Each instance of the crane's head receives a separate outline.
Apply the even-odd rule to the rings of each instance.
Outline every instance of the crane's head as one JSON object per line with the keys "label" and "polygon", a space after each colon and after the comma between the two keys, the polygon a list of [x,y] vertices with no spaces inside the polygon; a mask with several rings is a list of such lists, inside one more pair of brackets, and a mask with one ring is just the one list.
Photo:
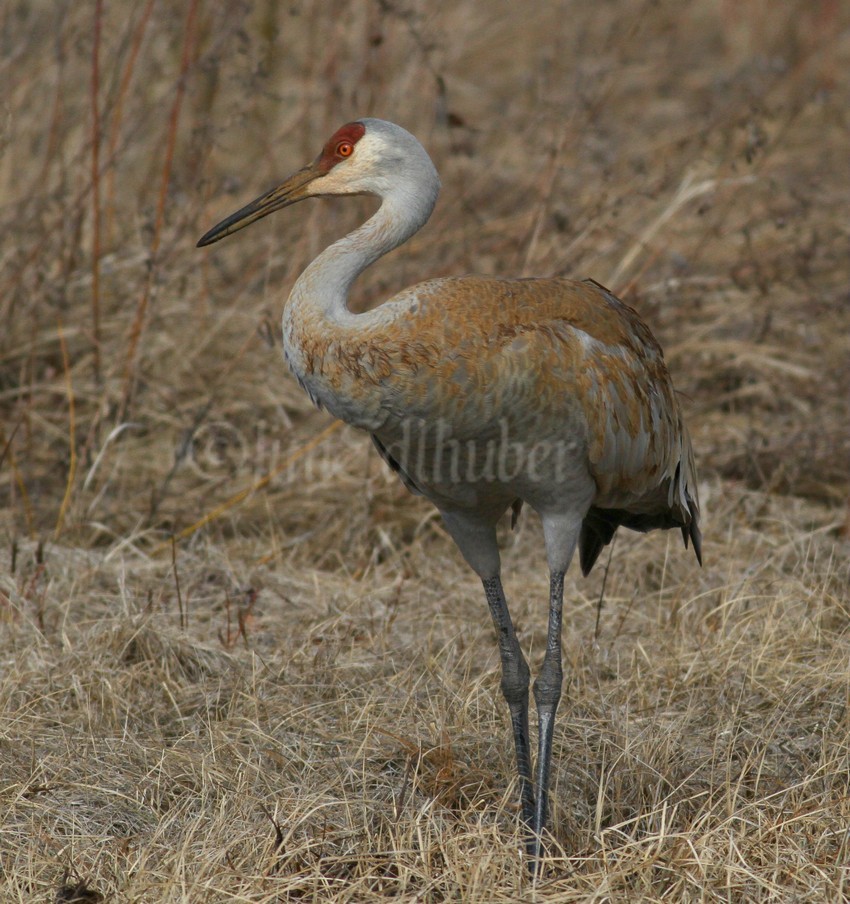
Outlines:
{"label": "crane's head", "polygon": [[385,199],[397,197],[413,206],[427,207],[423,221],[433,207],[440,185],[439,178],[427,153],[416,138],[400,126],[378,119],[365,118],[345,124],[333,134],[315,160],[289,177],[283,183],[221,221],[204,235],[197,243],[199,247],[211,244],[273,212],[307,198],[340,195],[373,194]]}

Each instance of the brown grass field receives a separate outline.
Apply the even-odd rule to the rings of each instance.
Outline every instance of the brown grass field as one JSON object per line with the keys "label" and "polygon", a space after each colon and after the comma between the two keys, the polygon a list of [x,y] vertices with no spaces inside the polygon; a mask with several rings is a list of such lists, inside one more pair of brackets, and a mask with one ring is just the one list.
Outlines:
{"label": "brown grass field", "polygon": [[[850,433],[850,7],[835,0],[512,2],[505,0],[238,0],[234,3],[32,0],[0,6],[0,712],[0,901],[62,901],[783,902],[850,900],[850,596],[848,585]],[[482,592],[426,502],[408,495],[373,452],[369,439],[312,408],[281,360],[279,319],[289,288],[308,260],[375,207],[369,198],[311,203],[285,211],[207,251],[194,248],[203,231],[313,157],[337,125],[366,114],[396,120],[429,148],[444,180],[441,201],[425,230],[358,281],[352,304],[360,310],[427,276],[469,273],[590,276],[611,286],[642,313],[664,346],[696,447],[704,514],[705,568],[682,549],[678,533],[622,534],[589,579],[568,573],[564,635],[567,682],[556,733],[550,853],[536,886],[523,868],[509,723],[499,688],[499,656]],[[522,643],[536,668],[544,642],[548,578],[538,522],[528,513],[502,536],[505,585]]]}

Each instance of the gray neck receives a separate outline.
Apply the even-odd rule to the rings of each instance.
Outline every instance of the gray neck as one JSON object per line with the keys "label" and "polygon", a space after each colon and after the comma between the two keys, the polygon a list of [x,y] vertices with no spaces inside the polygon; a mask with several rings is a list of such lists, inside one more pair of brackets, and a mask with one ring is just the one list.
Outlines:
{"label": "gray neck", "polygon": [[385,195],[378,211],[360,227],[328,247],[306,268],[293,287],[285,313],[285,319],[295,319],[308,308],[311,313],[340,325],[350,325],[355,316],[348,310],[347,299],[351,285],[364,270],[382,256],[402,244],[423,226],[433,210],[438,186],[431,192],[411,191],[402,183]]}

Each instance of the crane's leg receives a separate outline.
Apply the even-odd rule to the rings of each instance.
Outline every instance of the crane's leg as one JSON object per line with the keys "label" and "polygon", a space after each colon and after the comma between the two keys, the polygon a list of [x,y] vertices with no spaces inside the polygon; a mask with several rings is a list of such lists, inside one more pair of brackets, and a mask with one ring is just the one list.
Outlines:
{"label": "crane's leg", "polygon": [[[495,627],[497,631],[502,669],[501,689],[509,707],[515,747],[523,820],[529,832],[535,826],[535,801],[531,775],[531,762],[528,713],[529,669],[520,647],[509,612],[499,575],[482,581]],[[537,842],[534,835],[529,835],[526,845],[529,855],[533,856]]]}
{"label": "crane's leg", "polygon": [[464,557],[481,579],[497,633],[502,671],[501,688],[509,708],[515,747],[523,821],[528,832],[526,845],[530,855],[535,842],[531,833],[535,817],[535,799],[533,790],[529,736],[529,669],[520,647],[509,612],[500,578],[500,560],[495,525],[504,508],[498,507],[491,512],[447,511],[441,510],[443,521]]}
{"label": "crane's leg", "polygon": [[589,480],[582,486],[576,484],[569,507],[541,512],[550,575],[549,612],[546,648],[542,667],[533,687],[538,714],[538,755],[536,767],[536,805],[533,824],[532,872],[538,873],[547,818],[551,755],[556,713],[560,699],[563,679],[561,641],[564,577],[577,545],[583,518],[594,492],[594,484]]}
{"label": "crane's leg", "polygon": [[553,734],[556,712],[560,698],[563,678],[561,648],[561,632],[564,580],[564,571],[551,573],[550,587],[549,614],[546,649],[541,670],[534,683],[533,690],[538,712],[538,743],[536,807],[532,827],[531,869],[534,873],[538,868],[542,845],[542,834],[546,825],[548,801],[548,792]]}

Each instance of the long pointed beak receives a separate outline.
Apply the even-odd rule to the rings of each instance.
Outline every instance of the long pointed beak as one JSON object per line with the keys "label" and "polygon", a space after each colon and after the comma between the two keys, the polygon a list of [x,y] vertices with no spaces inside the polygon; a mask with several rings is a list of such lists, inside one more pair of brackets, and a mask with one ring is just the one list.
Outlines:
{"label": "long pointed beak", "polygon": [[207,246],[241,229],[275,211],[312,196],[307,187],[316,179],[326,174],[324,170],[319,169],[317,160],[293,174],[279,186],[258,198],[224,219],[207,232],[197,243],[197,247]]}

